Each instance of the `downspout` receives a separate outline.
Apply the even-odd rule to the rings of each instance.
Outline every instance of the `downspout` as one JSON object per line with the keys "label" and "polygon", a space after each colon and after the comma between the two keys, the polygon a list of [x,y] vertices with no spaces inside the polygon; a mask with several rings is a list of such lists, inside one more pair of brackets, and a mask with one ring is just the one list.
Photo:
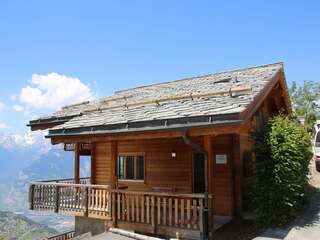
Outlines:
{"label": "downspout", "polygon": [[205,240],[208,239],[209,232],[208,219],[208,171],[208,152],[201,146],[191,140],[187,135],[187,130],[182,130],[182,138],[185,144],[188,145],[198,152],[203,154],[204,156],[204,170],[205,184],[204,201],[203,218],[203,236],[200,238]]}

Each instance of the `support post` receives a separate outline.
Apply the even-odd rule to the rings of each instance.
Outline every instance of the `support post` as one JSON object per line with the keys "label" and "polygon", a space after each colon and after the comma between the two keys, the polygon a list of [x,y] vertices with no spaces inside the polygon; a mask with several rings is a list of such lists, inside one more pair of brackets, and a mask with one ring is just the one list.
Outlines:
{"label": "support post", "polygon": [[118,172],[117,168],[118,164],[117,155],[118,155],[117,150],[118,152],[117,147],[117,141],[112,141],[111,144],[111,159],[113,164],[112,165],[114,169],[114,186],[117,190],[118,186]]}
{"label": "support post", "polygon": [[59,212],[59,193],[60,195],[59,190],[59,186],[56,185],[55,188],[54,201],[55,205],[54,212],[57,213]]}
{"label": "support post", "polygon": [[80,145],[81,144],[77,143],[76,142],[75,147],[74,154],[75,152],[74,159],[74,176],[75,184],[80,184],[80,151],[79,147],[80,149]]}
{"label": "support post", "polygon": [[209,229],[212,229],[213,227],[213,201],[212,197],[213,191],[213,182],[214,166],[213,157],[212,140],[212,136],[208,135],[204,136],[204,148],[207,152],[208,170],[207,168],[208,174],[208,192],[211,196],[211,198],[208,198],[208,223]]}
{"label": "support post", "polygon": [[31,184],[29,188],[29,209],[32,210],[34,209],[34,191],[35,185],[33,184]]}
{"label": "support post", "polygon": [[242,196],[243,176],[243,165],[241,153],[241,148],[240,143],[241,145],[240,139],[240,135],[236,134],[234,134],[232,138],[233,138],[233,162],[234,188],[234,205],[235,209],[234,214],[237,219],[241,219],[242,215]]}
{"label": "support post", "polygon": [[117,194],[119,193],[114,192],[110,192],[112,199],[112,215],[113,227],[117,227],[117,219],[118,221],[117,217],[118,219],[117,212],[118,212],[117,207]]}
{"label": "support post", "polygon": [[156,212],[157,214],[155,203],[155,197],[153,196],[151,196],[151,224],[153,228],[153,233],[156,233],[156,225],[157,223],[156,218],[157,220]]}
{"label": "support post", "polygon": [[90,188],[89,190],[88,186],[85,186],[83,190],[80,191],[83,192],[84,196],[83,194],[84,203],[85,211],[85,216],[88,217],[88,213],[89,199],[89,194]]}
{"label": "support post", "polygon": [[209,201],[209,195],[208,190],[209,192],[208,183],[208,152],[201,146],[191,140],[187,135],[187,131],[183,129],[182,133],[182,137],[185,144],[190,146],[191,147],[195,150],[204,155],[204,175],[205,183],[204,202],[204,206],[202,214],[203,218],[203,232],[200,236],[202,240],[207,240],[209,237],[209,223],[208,225],[209,218],[208,220],[209,215],[208,211],[209,211],[208,205]]}
{"label": "support post", "polygon": [[95,144],[93,141],[91,144],[91,165],[90,184],[95,184],[95,180],[96,176],[95,177],[96,165],[95,150]]}

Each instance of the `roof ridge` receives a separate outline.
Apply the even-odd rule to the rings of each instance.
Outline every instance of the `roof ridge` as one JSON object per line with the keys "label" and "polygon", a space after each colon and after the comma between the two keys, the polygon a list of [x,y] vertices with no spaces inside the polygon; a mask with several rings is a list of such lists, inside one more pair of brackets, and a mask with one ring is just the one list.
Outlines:
{"label": "roof ridge", "polygon": [[225,70],[217,72],[201,75],[190,77],[183,78],[174,80],[157,83],[153,83],[141,86],[130,88],[122,90],[115,91],[114,94],[118,94],[137,89],[154,86],[167,84],[176,82],[183,81],[190,79],[205,77],[209,76],[216,75],[224,73],[240,71],[244,70],[248,70],[256,68],[266,67],[274,65],[282,65],[282,68],[284,63],[285,62],[277,62],[273,63],[267,64],[253,66],[251,67],[246,67],[234,69]]}

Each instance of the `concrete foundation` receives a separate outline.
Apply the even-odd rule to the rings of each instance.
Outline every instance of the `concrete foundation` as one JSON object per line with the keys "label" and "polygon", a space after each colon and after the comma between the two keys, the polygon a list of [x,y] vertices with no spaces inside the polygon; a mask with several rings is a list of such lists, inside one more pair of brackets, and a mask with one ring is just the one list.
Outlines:
{"label": "concrete foundation", "polygon": [[105,221],[102,220],[76,216],[75,219],[75,235],[78,236],[82,234],[89,233],[89,232],[93,235],[101,234],[101,233],[105,232]]}

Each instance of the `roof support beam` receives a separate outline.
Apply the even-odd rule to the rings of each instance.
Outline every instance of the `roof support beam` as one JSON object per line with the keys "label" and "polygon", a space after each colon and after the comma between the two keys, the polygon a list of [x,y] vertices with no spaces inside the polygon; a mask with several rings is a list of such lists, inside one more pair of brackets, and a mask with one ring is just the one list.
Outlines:
{"label": "roof support beam", "polygon": [[96,158],[95,154],[96,150],[95,147],[95,143],[92,143],[91,146],[91,163],[90,168],[91,166],[91,172],[90,176],[91,184],[95,184],[96,180]]}
{"label": "roof support beam", "polygon": [[[95,142],[99,142],[127,140],[151,139],[168,138],[179,138],[183,136],[180,128],[175,130],[164,130],[152,131],[138,132],[115,134],[88,135],[66,136],[61,136],[51,137],[52,144],[67,143],[73,143],[88,142],[86,143]],[[239,123],[231,125],[217,127],[203,128],[184,128],[188,130],[188,136],[193,137],[209,135],[220,135],[225,134],[238,133],[240,126],[240,121]]]}
{"label": "roof support beam", "polygon": [[80,162],[79,145],[81,144],[77,143],[75,145],[74,165],[74,174],[75,184],[79,184],[80,182]]}
{"label": "roof support beam", "polygon": [[252,117],[262,105],[265,100],[272,92],[275,86],[279,83],[282,89],[283,97],[284,97],[285,107],[288,113],[291,114],[291,108],[290,101],[286,88],[283,71],[279,71],[270,81],[261,93],[257,96],[256,96],[255,100],[251,102],[251,103],[244,112],[240,113],[240,116],[242,120],[243,118],[242,125],[243,126],[245,126]]}

